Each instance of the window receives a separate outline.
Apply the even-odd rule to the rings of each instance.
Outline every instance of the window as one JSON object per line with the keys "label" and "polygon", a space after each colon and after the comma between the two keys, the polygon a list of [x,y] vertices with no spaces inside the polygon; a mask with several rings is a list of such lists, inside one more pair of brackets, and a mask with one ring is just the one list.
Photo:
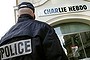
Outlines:
{"label": "window", "polygon": [[85,60],[90,60],[90,25],[85,24],[81,23],[77,23],[73,22],[75,23],[69,23],[61,24],[54,27],[56,28],[54,28],[57,35],[58,36],[62,46],[63,47],[65,52],[68,57],[69,60],[82,60],[87,59]]}

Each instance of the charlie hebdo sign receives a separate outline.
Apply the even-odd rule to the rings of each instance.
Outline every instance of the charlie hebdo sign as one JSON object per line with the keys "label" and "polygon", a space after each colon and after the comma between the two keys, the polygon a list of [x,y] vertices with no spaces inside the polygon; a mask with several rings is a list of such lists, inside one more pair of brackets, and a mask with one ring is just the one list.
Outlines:
{"label": "charlie hebdo sign", "polygon": [[62,7],[57,7],[47,8],[40,10],[38,14],[40,15],[38,16],[43,16],[56,14],[68,13],[73,12],[77,12],[89,10],[88,8],[90,8],[89,5],[75,5],[71,6],[68,6],[64,7],[66,6]]}

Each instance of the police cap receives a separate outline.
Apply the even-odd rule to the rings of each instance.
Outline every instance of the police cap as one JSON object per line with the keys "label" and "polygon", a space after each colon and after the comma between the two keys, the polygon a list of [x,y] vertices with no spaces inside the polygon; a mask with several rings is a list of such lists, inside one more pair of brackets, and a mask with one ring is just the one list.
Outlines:
{"label": "police cap", "polygon": [[18,5],[18,9],[25,8],[30,8],[34,13],[35,10],[33,5],[31,4],[33,3],[27,2],[23,2]]}

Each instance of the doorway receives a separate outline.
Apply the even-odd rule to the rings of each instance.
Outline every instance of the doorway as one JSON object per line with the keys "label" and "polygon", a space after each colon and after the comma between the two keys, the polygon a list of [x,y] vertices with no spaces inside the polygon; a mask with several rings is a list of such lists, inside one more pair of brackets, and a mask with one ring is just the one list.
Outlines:
{"label": "doorway", "polygon": [[90,59],[90,51],[89,53],[90,49],[90,26],[86,24],[81,23],[77,23],[73,22],[75,23],[68,23],[62,24],[55,26],[54,27],[55,30],[57,35],[58,35],[59,38],[63,48],[65,52],[68,57],[69,60],[77,60]]}
{"label": "doorway", "polygon": [[75,34],[64,35],[63,38],[65,42],[64,41],[65,45],[63,45],[64,47],[67,51],[67,55],[70,60],[74,60],[87,59],[87,58],[90,59],[90,31],[86,31],[86,32],[75,33]]}

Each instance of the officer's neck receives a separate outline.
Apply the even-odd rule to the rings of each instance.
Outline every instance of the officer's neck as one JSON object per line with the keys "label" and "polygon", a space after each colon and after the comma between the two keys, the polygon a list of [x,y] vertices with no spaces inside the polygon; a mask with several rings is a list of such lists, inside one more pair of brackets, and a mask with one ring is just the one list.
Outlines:
{"label": "officer's neck", "polygon": [[19,18],[25,18],[34,19],[30,14],[21,14]]}

